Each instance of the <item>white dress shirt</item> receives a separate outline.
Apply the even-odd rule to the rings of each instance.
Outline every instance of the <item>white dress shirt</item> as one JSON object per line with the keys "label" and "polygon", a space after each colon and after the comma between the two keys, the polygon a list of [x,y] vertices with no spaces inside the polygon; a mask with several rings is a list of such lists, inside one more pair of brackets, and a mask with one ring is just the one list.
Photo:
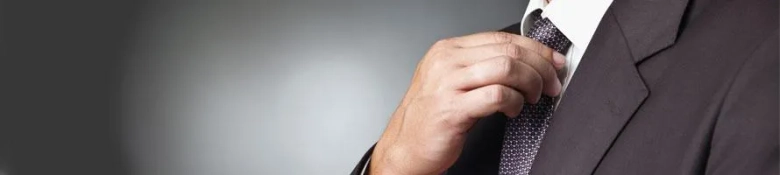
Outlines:
{"label": "white dress shirt", "polygon": [[549,19],[572,43],[566,55],[566,64],[559,74],[562,82],[562,94],[566,89],[586,50],[597,27],[605,12],[612,2],[612,0],[553,0],[548,3],[546,0],[530,0],[525,12],[521,25],[522,33],[525,35],[533,24],[532,20],[528,15],[537,9],[543,10],[541,16]]}

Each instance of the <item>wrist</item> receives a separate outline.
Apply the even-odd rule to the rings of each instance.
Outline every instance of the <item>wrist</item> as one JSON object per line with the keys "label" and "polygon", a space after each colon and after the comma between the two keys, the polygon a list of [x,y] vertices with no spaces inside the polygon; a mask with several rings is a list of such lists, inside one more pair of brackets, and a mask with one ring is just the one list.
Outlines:
{"label": "wrist", "polygon": [[394,175],[398,174],[405,175],[435,175],[442,174],[443,170],[439,172],[430,168],[435,166],[430,166],[420,159],[412,152],[413,150],[406,149],[398,145],[385,145],[380,149],[375,149],[373,153],[377,154],[377,157],[373,157],[369,165],[370,174],[373,175],[381,174],[379,175],[389,174]]}
{"label": "wrist", "polygon": [[379,140],[375,148],[372,153],[371,161],[369,163],[369,170],[371,175],[394,174],[400,174],[395,172],[390,163],[393,161],[389,160],[388,155],[387,155],[389,144],[387,144],[388,140],[385,138]]}
{"label": "wrist", "polygon": [[402,160],[398,160],[398,154],[392,152],[397,152],[397,149],[390,148],[394,146],[387,143],[389,141],[384,139],[380,139],[372,154],[372,158],[369,164],[370,175],[398,174],[410,174],[399,170],[398,162],[406,162]]}

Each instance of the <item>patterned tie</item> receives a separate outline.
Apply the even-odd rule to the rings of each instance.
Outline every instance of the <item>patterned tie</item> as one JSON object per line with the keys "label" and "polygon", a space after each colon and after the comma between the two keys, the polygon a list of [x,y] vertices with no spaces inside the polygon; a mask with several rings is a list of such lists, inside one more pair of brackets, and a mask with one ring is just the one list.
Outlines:
{"label": "patterned tie", "polygon": [[[547,96],[542,96],[537,104],[525,104],[520,115],[515,118],[509,119],[506,125],[505,135],[501,152],[501,157],[499,169],[499,174],[506,175],[525,175],[529,174],[533,161],[545,133],[546,129],[549,125],[549,121],[554,109],[554,98]],[[549,19],[541,17],[541,10],[536,10],[530,14],[534,22],[533,25],[528,32],[527,36],[563,54],[565,54],[571,43],[552,23]]]}

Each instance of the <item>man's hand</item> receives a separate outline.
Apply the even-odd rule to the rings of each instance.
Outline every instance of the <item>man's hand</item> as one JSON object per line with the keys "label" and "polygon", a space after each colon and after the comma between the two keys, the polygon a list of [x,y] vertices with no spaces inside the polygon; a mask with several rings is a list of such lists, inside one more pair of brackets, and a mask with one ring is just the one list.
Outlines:
{"label": "man's hand", "polygon": [[510,117],[518,116],[524,103],[536,103],[542,94],[557,96],[562,89],[556,71],[564,66],[564,56],[527,37],[501,32],[488,32],[442,40],[435,43],[418,64],[411,85],[374,150],[370,166],[371,174],[440,174],[453,164],[460,154],[467,132],[478,119],[500,111]]}

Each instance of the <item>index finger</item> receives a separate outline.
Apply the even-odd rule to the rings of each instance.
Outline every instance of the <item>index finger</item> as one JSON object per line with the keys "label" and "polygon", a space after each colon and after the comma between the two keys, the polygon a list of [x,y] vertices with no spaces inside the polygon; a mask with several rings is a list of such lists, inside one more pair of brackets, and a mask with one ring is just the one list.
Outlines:
{"label": "index finger", "polygon": [[527,37],[519,35],[503,32],[481,32],[483,33],[478,33],[459,37],[451,38],[451,42],[457,47],[466,48],[473,47],[477,47],[487,45],[492,45],[505,43],[509,43],[513,44],[518,45],[531,51],[537,53],[550,62],[554,64],[553,56],[555,51],[554,50],[539,42]]}

